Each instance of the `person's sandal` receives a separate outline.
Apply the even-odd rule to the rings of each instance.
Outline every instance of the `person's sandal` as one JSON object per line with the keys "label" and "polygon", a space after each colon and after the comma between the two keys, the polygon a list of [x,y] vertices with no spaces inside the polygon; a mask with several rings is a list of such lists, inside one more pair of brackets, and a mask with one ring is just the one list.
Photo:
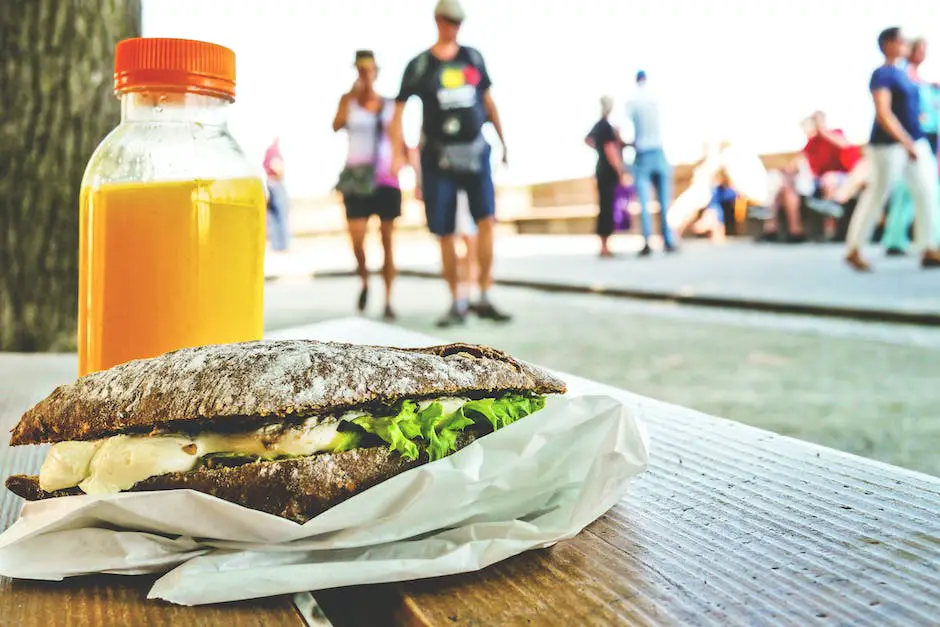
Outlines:
{"label": "person's sandal", "polygon": [[934,251],[928,251],[923,254],[921,265],[922,268],[927,269],[940,268],[940,252]]}
{"label": "person's sandal", "polygon": [[870,264],[869,264],[863,260],[859,252],[856,250],[849,254],[845,259],[845,260],[852,268],[858,272],[870,272],[873,270]]}
{"label": "person's sandal", "polygon": [[391,305],[386,304],[383,315],[383,320],[386,322],[393,322],[397,320],[397,316]]}

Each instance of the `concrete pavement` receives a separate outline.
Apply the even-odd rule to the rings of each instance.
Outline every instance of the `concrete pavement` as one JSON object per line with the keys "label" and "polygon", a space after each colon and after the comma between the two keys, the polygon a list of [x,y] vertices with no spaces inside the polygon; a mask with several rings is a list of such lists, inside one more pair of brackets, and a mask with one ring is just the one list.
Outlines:
{"label": "concrete pavement", "polygon": [[[703,241],[686,241],[680,253],[669,256],[658,253],[640,260],[634,256],[641,243],[636,236],[615,237],[613,248],[620,256],[606,261],[595,256],[596,242],[591,236],[525,235],[505,235],[497,239],[497,264],[494,275],[499,283],[557,291],[587,292],[727,307],[923,324],[940,325],[940,270],[921,271],[916,257],[886,258],[876,248],[867,253],[876,266],[874,274],[856,274],[842,262],[842,246],[820,244],[770,245],[738,240],[719,247]],[[271,260],[269,275],[282,276],[348,272],[354,265],[346,243],[342,238],[299,240],[289,258]],[[398,268],[408,275],[435,276],[440,272],[436,242],[428,236],[413,233],[402,236],[397,244]],[[382,258],[374,240],[369,251],[372,260]]]}

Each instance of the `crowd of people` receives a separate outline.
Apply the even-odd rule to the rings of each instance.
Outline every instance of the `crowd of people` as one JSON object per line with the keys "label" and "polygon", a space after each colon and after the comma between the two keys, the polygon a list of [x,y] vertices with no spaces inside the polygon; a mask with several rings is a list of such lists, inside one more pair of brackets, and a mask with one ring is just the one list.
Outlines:
{"label": "crowd of people", "polygon": [[[940,86],[921,78],[919,69],[927,54],[927,42],[920,38],[908,43],[898,27],[882,31],[877,41],[885,63],[875,70],[869,83],[876,114],[868,146],[864,150],[850,142],[839,128],[831,128],[821,110],[802,121],[807,141],[796,160],[780,169],[768,171],[759,157],[726,140],[707,144],[693,170],[689,187],[672,199],[672,170],[662,150],[659,105],[646,84],[646,72],[638,72],[636,95],[627,105],[627,117],[634,132],[630,142],[608,121],[614,107],[610,97],[601,99],[601,117],[584,141],[597,152],[598,230],[601,257],[611,257],[609,239],[613,229],[616,191],[631,188],[636,190],[644,240],[640,256],[650,255],[649,239],[652,230],[649,203],[653,184],[657,189],[664,251],[674,252],[676,238],[690,233],[724,241],[728,215],[739,221],[749,216],[763,222],[761,241],[805,242],[804,209],[821,215],[826,239],[846,238],[846,262],[857,271],[871,271],[871,266],[861,255],[862,246],[871,241],[875,225],[884,215],[882,243],[888,255],[907,255],[909,230],[916,215],[916,248],[921,252],[923,268],[940,266],[937,249],[940,231],[937,141]],[[623,150],[632,146],[636,152],[632,167],[623,158]]]}
{"label": "crowd of people", "polygon": [[[626,109],[633,136],[626,142],[610,121],[614,101],[606,96],[601,99],[601,117],[584,139],[597,155],[596,176],[599,209],[596,228],[602,258],[613,257],[608,239],[625,222],[623,200],[636,197],[644,243],[638,255],[651,256],[653,191],[655,187],[663,252],[676,252],[676,239],[690,233],[723,242],[728,218],[754,217],[763,221],[761,241],[805,242],[804,209],[824,215],[825,235],[835,238],[843,222],[847,263],[859,272],[872,270],[861,254],[889,200],[882,241],[889,255],[906,255],[912,221],[923,268],[939,267],[940,180],[937,163],[938,86],[921,78],[918,70],[927,53],[926,41],[916,40],[909,45],[898,28],[888,28],[877,38],[885,63],[874,71],[869,84],[876,114],[866,150],[851,143],[840,129],[829,126],[824,112],[817,112],[802,121],[807,140],[797,159],[780,169],[768,171],[759,157],[726,140],[707,143],[686,189],[673,200],[673,171],[663,147],[659,102],[643,71],[636,73],[636,90]],[[476,49],[457,43],[465,12],[458,0],[439,0],[434,9],[438,40],[408,63],[395,98],[384,97],[374,90],[379,67],[372,51],[356,51],[353,88],[341,96],[333,122],[334,131],[345,131],[348,143],[347,158],[336,186],[344,200],[349,235],[361,283],[356,308],[364,312],[369,300],[369,277],[364,244],[370,218],[378,216],[383,249],[384,319],[396,319],[392,297],[395,278],[394,223],[401,213],[402,197],[398,176],[403,167],[411,166],[417,177],[416,198],[424,203],[428,229],[439,241],[443,275],[452,300],[439,326],[462,324],[470,314],[501,322],[511,318],[490,301],[494,250],[495,192],[490,160],[492,148],[481,131],[490,123],[500,140],[504,163],[507,153],[498,111],[490,92],[491,82],[483,57]],[[276,140],[265,154],[264,166],[268,179],[268,228],[273,250],[286,250],[288,234],[283,159]],[[402,130],[403,107],[414,96],[423,102],[421,137],[417,146],[407,147]],[[626,147],[633,148],[632,165],[623,156]],[[845,208],[857,198],[853,213]]]}

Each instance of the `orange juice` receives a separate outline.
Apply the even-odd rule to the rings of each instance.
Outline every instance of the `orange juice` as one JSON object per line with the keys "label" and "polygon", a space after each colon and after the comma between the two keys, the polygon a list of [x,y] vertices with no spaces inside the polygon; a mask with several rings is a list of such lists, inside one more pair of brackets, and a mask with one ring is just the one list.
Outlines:
{"label": "orange juice", "polygon": [[263,332],[263,276],[265,201],[263,182],[258,178],[203,180],[159,183],[114,183],[82,189],[80,205],[79,346],[80,376],[133,359],[150,357],[183,347],[260,339]]}

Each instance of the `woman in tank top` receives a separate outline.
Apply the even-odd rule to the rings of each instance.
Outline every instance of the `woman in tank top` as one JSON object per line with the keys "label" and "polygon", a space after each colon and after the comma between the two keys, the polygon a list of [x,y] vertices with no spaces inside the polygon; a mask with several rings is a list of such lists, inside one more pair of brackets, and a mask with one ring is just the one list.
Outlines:
{"label": "woman in tank top", "polygon": [[383,277],[385,286],[385,300],[384,319],[394,320],[395,314],[391,304],[392,285],[396,274],[393,253],[393,237],[394,221],[401,213],[402,198],[397,177],[391,173],[392,149],[387,130],[394,111],[394,102],[377,94],[374,87],[378,69],[372,51],[362,50],[356,52],[355,66],[358,76],[353,88],[341,98],[333,124],[334,131],[347,130],[348,149],[344,174],[356,171],[375,174],[369,192],[343,192],[349,233],[362,285],[357,304],[358,311],[362,312],[366,309],[368,298],[368,269],[366,263],[364,243],[369,217],[379,215],[382,246],[384,251]]}

